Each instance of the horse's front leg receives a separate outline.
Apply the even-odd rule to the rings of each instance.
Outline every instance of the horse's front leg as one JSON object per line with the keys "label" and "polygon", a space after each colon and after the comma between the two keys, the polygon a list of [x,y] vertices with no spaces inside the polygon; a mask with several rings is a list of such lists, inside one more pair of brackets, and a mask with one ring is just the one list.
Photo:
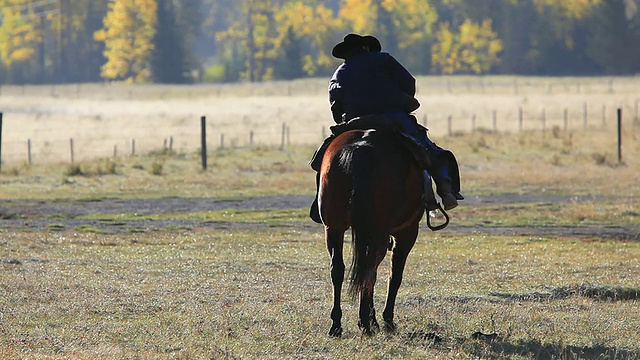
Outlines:
{"label": "horse's front leg", "polygon": [[332,231],[328,228],[325,228],[325,235],[327,247],[331,258],[331,270],[330,270],[333,289],[333,305],[331,313],[332,325],[329,331],[328,335],[334,337],[341,337],[342,333],[342,329],[341,320],[342,316],[341,303],[341,294],[344,277],[345,267],[343,257],[343,245],[344,231]]}
{"label": "horse's front leg", "polygon": [[389,280],[387,297],[383,317],[384,325],[386,331],[393,332],[397,329],[394,320],[394,308],[398,290],[402,281],[403,273],[408,255],[415,243],[418,232],[418,223],[417,223],[395,235],[395,246],[393,249],[391,261],[391,272]]}

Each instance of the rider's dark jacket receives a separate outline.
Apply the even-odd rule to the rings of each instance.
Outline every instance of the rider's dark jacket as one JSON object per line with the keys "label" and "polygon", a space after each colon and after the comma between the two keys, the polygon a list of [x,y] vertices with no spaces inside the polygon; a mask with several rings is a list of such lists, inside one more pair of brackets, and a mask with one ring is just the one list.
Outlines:
{"label": "rider's dark jacket", "polygon": [[390,54],[382,52],[360,52],[350,56],[336,69],[329,83],[329,100],[334,121],[338,123],[360,116],[372,114],[397,113],[410,113],[418,108],[419,104],[415,98],[415,78],[394,58]]}

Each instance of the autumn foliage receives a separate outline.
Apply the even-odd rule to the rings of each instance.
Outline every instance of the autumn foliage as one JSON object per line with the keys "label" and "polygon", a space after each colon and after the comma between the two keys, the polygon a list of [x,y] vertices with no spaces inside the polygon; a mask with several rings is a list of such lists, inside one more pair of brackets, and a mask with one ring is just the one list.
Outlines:
{"label": "autumn foliage", "polygon": [[101,80],[137,82],[166,81],[259,81],[329,75],[339,62],[330,56],[331,47],[349,32],[373,34],[381,40],[384,51],[390,52],[415,74],[628,74],[640,72],[640,4],[635,0],[326,0],[0,0],[0,83],[76,82]]}

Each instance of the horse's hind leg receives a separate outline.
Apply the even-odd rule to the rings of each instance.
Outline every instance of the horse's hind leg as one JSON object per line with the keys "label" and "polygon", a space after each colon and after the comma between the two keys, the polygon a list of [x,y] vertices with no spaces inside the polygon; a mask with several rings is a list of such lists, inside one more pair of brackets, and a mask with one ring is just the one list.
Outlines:
{"label": "horse's hind leg", "polygon": [[380,329],[379,323],[377,322],[374,301],[374,290],[377,279],[377,269],[384,258],[388,249],[384,248],[379,251],[374,268],[370,274],[367,284],[360,294],[360,307],[359,320],[358,324],[364,335],[372,335]]}
{"label": "horse's hind leg", "polygon": [[418,232],[418,223],[403,230],[395,236],[395,246],[392,253],[391,264],[391,272],[389,280],[387,298],[383,315],[385,330],[392,332],[396,330],[396,326],[394,322],[394,309],[397,293],[402,281],[403,273],[408,255],[415,243]]}
{"label": "horse's hind leg", "polygon": [[326,243],[331,259],[331,277],[333,288],[333,305],[331,313],[332,325],[327,335],[335,337],[341,337],[342,333],[341,318],[342,318],[341,301],[341,291],[344,278],[345,267],[343,257],[343,245],[344,231],[329,230],[331,229],[325,227],[325,235]]}

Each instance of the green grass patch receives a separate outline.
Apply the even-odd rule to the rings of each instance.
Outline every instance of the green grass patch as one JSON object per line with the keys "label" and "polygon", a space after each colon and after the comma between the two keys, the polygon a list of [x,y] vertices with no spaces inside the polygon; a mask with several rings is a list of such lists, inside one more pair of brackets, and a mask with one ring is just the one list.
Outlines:
{"label": "green grass patch", "polygon": [[135,213],[101,214],[95,214],[80,216],[76,218],[81,219],[95,219],[106,222],[111,221],[118,221],[120,222],[138,220],[194,220],[206,222],[220,222],[251,223],[256,222],[274,225],[278,225],[294,223],[309,223],[308,210],[294,209],[275,209],[271,210],[259,209],[226,209],[228,210],[197,212],[187,212],[160,214],[150,214],[146,215]]}

